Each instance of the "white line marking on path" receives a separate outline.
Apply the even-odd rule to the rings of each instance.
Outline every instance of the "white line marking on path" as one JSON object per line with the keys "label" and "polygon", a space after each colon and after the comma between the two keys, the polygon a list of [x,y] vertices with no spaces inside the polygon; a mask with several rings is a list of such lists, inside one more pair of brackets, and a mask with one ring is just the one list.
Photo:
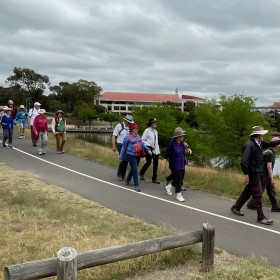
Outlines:
{"label": "white line marking on path", "polygon": [[138,195],[141,195],[155,199],[172,204],[199,212],[219,218],[237,223],[248,226],[266,231],[280,235],[280,232],[278,231],[263,227],[245,222],[241,221],[231,218],[214,213],[196,208],[180,203],[175,202],[158,197],[142,192],[137,192],[137,193],[133,190],[104,180],[82,173],[55,163],[49,161],[37,156],[28,153],[24,151],[17,148],[13,147],[13,150],[15,150],[34,158],[40,160],[49,164],[60,168],[79,175],[82,176],[113,186],[124,190],[133,192]]}

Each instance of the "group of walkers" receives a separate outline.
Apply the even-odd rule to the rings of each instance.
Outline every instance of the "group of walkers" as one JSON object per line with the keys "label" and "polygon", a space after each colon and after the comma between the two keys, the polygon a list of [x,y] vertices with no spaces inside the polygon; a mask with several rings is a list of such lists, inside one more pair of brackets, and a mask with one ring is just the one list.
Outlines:
{"label": "group of walkers", "polygon": [[[257,214],[257,222],[266,225],[270,225],[274,222],[264,215],[262,205],[262,195],[265,189],[272,205],[271,212],[280,212],[280,207],[276,197],[273,175],[273,169],[275,161],[275,154],[280,144],[280,137],[273,137],[270,142],[264,142],[264,135],[269,131],[260,126],[255,126],[248,141],[244,144],[241,165],[242,170],[244,174],[244,180],[245,188],[230,210],[236,215],[242,216],[245,214],[241,210],[242,206],[250,199],[246,208],[256,210]],[[132,178],[135,191],[140,192],[139,180],[145,180],[145,173],[153,161],[152,179],[152,183],[158,184],[160,183],[157,179],[157,174],[160,152],[158,141],[158,133],[156,128],[158,121],[155,117],[149,120],[141,138],[138,133],[139,124],[134,123],[131,115],[126,115],[123,119],[122,123],[117,124],[113,132],[112,141],[112,146],[114,153],[117,149],[119,153],[119,164],[117,174],[118,180],[125,181],[126,185],[131,185]],[[168,163],[171,172],[169,176],[165,177],[165,188],[168,195],[172,195],[172,189],[175,188],[176,200],[183,202],[185,201],[182,195],[183,182],[185,174],[185,167],[187,162],[185,156],[192,153],[192,151],[184,140],[186,133],[182,128],[178,127],[174,130],[174,134],[166,149],[162,166],[162,171],[165,172]],[[138,173],[138,166],[141,157],[145,157],[146,161]],[[126,177],[126,173],[129,162],[130,170]]]}
{"label": "group of walkers", "polygon": [[[117,172],[118,180],[125,181],[125,185],[131,185],[132,178],[135,191],[140,192],[139,180],[145,180],[145,174],[147,170],[153,162],[152,179],[152,183],[159,184],[161,183],[157,180],[157,175],[160,152],[158,141],[158,136],[157,125],[158,121],[155,117],[148,120],[147,127],[143,133],[142,137],[139,136],[138,131],[139,125],[134,122],[131,115],[127,115],[123,118],[123,122],[116,125],[113,132],[112,139],[112,148],[114,152],[118,149],[119,155],[119,161],[120,161]],[[166,177],[166,182],[165,187],[168,195],[172,195],[172,187],[175,187],[176,199],[181,202],[186,201],[181,194],[185,172],[185,166],[187,162],[185,157],[186,153],[191,155],[192,151],[184,141],[185,132],[179,127],[175,129],[174,134],[166,150],[165,157],[165,161],[163,167],[163,172],[166,169],[167,161],[169,162],[170,175]],[[141,157],[145,157],[146,161],[138,173],[138,167]],[[126,177],[128,162],[130,166],[130,170]]]}
{"label": "group of walkers", "polygon": [[[20,105],[18,109],[14,104],[12,100],[8,100],[8,105],[3,108],[3,113],[1,117],[1,123],[3,130],[3,139],[2,143],[3,147],[12,148],[13,136],[13,127],[18,124],[20,134],[19,139],[25,138],[25,129],[29,126],[31,133],[31,138],[33,146],[36,147],[39,155],[43,155],[46,154],[46,148],[48,141],[48,120],[46,114],[46,110],[41,108],[41,104],[39,102],[35,102],[33,107],[27,112],[24,105]],[[64,111],[58,110],[52,120],[51,128],[54,136],[56,140],[56,144],[57,154],[64,154],[64,147],[66,140],[66,121],[64,117]]]}

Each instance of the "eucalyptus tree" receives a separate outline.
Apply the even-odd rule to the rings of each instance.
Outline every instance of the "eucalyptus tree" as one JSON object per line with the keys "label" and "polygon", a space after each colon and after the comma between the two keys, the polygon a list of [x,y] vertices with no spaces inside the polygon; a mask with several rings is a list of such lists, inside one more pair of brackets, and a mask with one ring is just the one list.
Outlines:
{"label": "eucalyptus tree", "polygon": [[26,68],[14,67],[13,72],[13,74],[9,76],[6,80],[6,83],[8,83],[10,87],[13,86],[18,86],[29,93],[29,97],[36,101],[41,99],[41,97],[46,89],[48,88],[50,84],[49,77],[46,75],[44,75],[37,73],[32,69]]}

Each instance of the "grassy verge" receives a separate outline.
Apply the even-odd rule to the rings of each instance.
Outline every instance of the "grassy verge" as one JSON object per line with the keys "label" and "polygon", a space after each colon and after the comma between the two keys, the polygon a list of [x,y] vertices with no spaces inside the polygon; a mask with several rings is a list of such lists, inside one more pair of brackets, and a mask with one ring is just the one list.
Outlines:
{"label": "grassy verge", "polygon": [[[176,230],[153,226],[135,218],[128,217],[89,201],[62,189],[45,183],[26,173],[9,169],[4,165],[0,163],[0,213],[1,217],[0,238],[0,268],[2,272],[5,265],[37,260],[54,256],[60,248],[67,246],[73,247],[80,252],[132,242],[174,234]],[[79,273],[79,279],[122,279],[142,271],[160,269],[185,263],[190,259],[198,260],[200,256],[200,247],[196,245],[130,260],[86,270]]]}
{"label": "grassy verge", "polygon": [[[2,272],[5,265],[52,257],[61,247],[72,246],[79,252],[157,237],[175,233],[175,230],[153,226],[137,219],[125,216],[79,197],[55,186],[49,185],[36,179],[32,175],[9,169],[4,165],[0,163],[0,213],[1,217],[0,238],[0,268]],[[214,271],[206,274],[200,272],[200,246],[196,245],[117,263],[86,270],[79,272],[79,279],[133,279],[137,280],[174,279],[280,279],[280,269],[269,266],[265,260],[249,259],[240,259],[229,255],[223,251],[216,249]],[[214,170],[189,167],[186,179],[188,185],[221,195],[235,197],[242,187],[242,174],[227,172],[218,172]],[[108,148],[98,145],[78,140],[68,139],[66,151],[97,162],[116,167],[118,163],[117,156]],[[54,147],[54,138],[50,135],[48,143]],[[163,179],[164,173],[159,175]]]}

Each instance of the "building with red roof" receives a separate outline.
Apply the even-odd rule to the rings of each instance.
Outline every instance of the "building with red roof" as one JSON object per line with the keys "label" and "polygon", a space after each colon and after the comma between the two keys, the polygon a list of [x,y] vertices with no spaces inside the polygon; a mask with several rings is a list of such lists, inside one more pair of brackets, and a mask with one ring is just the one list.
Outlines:
{"label": "building with red roof", "polygon": [[121,114],[126,114],[131,113],[133,106],[153,106],[157,104],[161,104],[169,102],[173,102],[179,106],[183,112],[184,108],[184,104],[189,101],[191,101],[197,104],[200,103],[205,102],[205,99],[193,96],[187,95],[183,95],[179,96],[178,92],[171,94],[142,93],[128,92],[104,92],[101,96],[97,98],[97,104],[101,105],[105,107],[107,112],[113,112]]}

